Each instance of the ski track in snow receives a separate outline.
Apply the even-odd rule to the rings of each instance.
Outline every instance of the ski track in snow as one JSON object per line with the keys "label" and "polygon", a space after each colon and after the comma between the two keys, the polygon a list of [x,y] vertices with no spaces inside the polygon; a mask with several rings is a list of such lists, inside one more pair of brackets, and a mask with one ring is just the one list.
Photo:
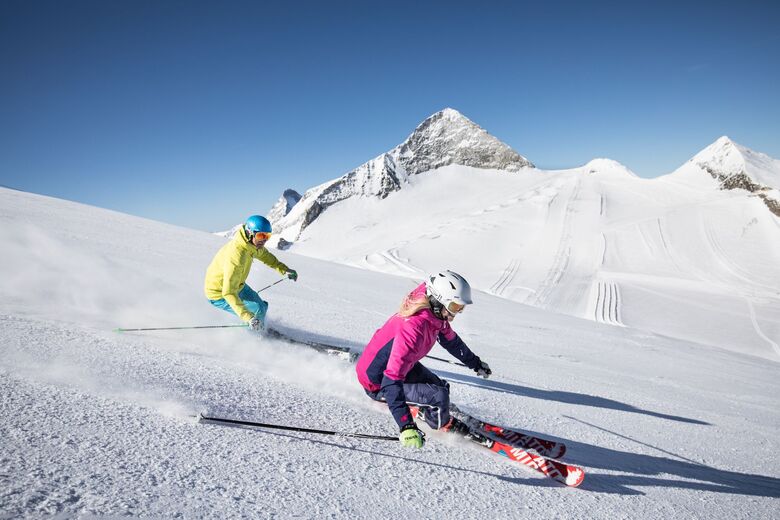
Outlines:
{"label": "ski track in snow", "polygon": [[[728,255],[718,241],[712,223],[702,218],[701,222],[708,245],[712,252],[712,258],[716,259],[721,267],[744,285],[751,287],[751,291],[755,292],[759,292],[770,296],[776,293],[776,288],[771,287],[757,282],[750,278],[750,274],[738,266],[735,262],[731,261]],[[721,284],[730,288],[731,284]]]}
{"label": "ski track in snow", "polygon": [[398,246],[381,252],[369,254],[364,257],[365,263],[374,267],[381,267],[389,264],[395,267],[400,272],[419,276],[422,272],[421,270],[409,265],[408,259],[401,258],[399,250],[404,245],[402,244]]}
{"label": "ski track in snow", "polygon": [[552,260],[546,276],[539,285],[539,290],[534,294],[536,305],[544,308],[548,306],[553,292],[560,281],[566,274],[571,255],[572,225],[571,221],[574,215],[573,204],[577,199],[580,189],[581,179],[576,179],[564,206],[562,223],[560,227],[558,245]]}
{"label": "ski track in snow", "polygon": [[619,315],[620,301],[618,284],[614,282],[607,282],[599,281],[597,285],[596,303],[594,313],[594,321],[612,325],[623,326]]}
{"label": "ski track in snow", "polygon": [[756,331],[757,335],[767,342],[772,348],[777,355],[780,356],[780,345],[765,335],[761,328],[757,318],[754,306],[752,300],[749,298],[745,297],[754,330]]}
{"label": "ski track in snow", "polygon": [[508,266],[504,270],[499,278],[490,288],[490,292],[499,296],[503,295],[505,290],[509,287],[517,274],[522,262],[519,258],[513,258]]}

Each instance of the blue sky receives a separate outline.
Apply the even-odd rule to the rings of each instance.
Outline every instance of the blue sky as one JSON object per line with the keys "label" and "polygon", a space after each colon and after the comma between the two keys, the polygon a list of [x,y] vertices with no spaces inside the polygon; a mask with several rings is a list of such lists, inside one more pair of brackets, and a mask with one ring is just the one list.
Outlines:
{"label": "blue sky", "polygon": [[543,2],[402,2],[331,2],[59,1],[53,2],[2,0],[0,12],[0,184],[204,230],[224,230],[253,213],[265,213],[287,187],[303,190],[342,174],[402,142],[425,117],[446,107],[455,108],[542,168],[574,167],[598,156],[615,159],[645,178],[668,173],[723,134],[752,149],[780,158],[780,2]]}

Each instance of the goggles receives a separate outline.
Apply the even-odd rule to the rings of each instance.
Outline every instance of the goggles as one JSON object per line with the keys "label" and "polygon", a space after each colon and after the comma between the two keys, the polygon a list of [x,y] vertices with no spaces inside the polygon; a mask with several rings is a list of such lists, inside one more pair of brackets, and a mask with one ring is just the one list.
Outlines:
{"label": "goggles", "polygon": [[446,308],[448,312],[454,315],[460,313],[465,309],[465,305],[456,303],[457,302],[449,302]]}
{"label": "goggles", "polygon": [[272,234],[273,233],[267,232],[258,232],[253,234],[253,236],[262,240],[269,240]]}

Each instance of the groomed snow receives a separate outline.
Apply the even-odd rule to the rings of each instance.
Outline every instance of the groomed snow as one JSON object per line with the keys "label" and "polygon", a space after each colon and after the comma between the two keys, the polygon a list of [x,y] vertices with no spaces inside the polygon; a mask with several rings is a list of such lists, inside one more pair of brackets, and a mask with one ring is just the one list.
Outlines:
{"label": "groomed snow", "polygon": [[290,252],[415,279],[442,265],[468,273],[473,287],[510,300],[603,323],[634,328],[780,361],[780,219],[769,211],[761,199],[744,190],[720,191],[707,173],[697,167],[685,183],[677,176],[650,180],[638,178],[616,161],[597,159],[579,168],[555,171],[528,169],[513,173],[454,165],[409,178],[409,185],[381,200],[356,196],[326,209],[303,233]]}
{"label": "groomed snow", "polygon": [[[388,411],[364,396],[347,362],[232,329],[116,334],[114,327],[174,326],[235,323],[228,314],[213,309],[201,295],[204,269],[224,238],[47,197],[0,189],[0,265],[5,275],[0,281],[0,383],[2,419],[0,426],[0,515],[7,518],[118,516],[169,518],[303,517],[364,518],[776,518],[780,473],[775,464],[780,447],[780,364],[753,356],[550,312],[501,297],[523,292],[518,282],[500,284],[493,294],[477,291],[474,304],[454,324],[467,343],[494,368],[494,378],[484,381],[465,369],[434,361],[425,363],[452,383],[452,400],[475,416],[565,441],[569,449],[568,460],[587,469],[586,480],[579,489],[565,489],[530,470],[461,441],[433,433],[422,451],[402,449],[396,442],[358,440],[197,424],[192,415],[202,411],[238,418],[308,427],[393,435],[397,430]],[[273,323],[302,335],[360,349],[415,284],[402,255],[419,255],[413,230],[401,255],[388,244],[386,257],[365,259],[397,264],[400,277],[283,252],[277,255],[300,272],[299,283],[285,282],[265,291]],[[465,245],[448,266],[489,288],[494,253],[470,240],[497,220],[470,219],[442,206],[434,223],[416,233],[437,233],[436,224],[460,218],[460,225],[441,229],[440,243]],[[716,296],[684,285],[679,296],[695,306],[723,309]],[[542,207],[551,203],[545,182],[529,174],[526,193]],[[501,216],[520,191],[506,190],[484,211]],[[274,272],[257,264],[249,281],[257,289],[279,279]],[[645,305],[645,321],[668,319],[669,308]],[[525,266],[534,245],[528,243],[512,252]],[[612,226],[616,236],[624,226],[644,226],[628,217]],[[633,282],[638,293],[654,286],[648,276]],[[491,267],[482,269],[469,265],[480,254]],[[776,320],[755,306],[756,321]],[[360,235],[360,229],[341,229],[342,236]],[[447,356],[438,346],[433,355]]]}

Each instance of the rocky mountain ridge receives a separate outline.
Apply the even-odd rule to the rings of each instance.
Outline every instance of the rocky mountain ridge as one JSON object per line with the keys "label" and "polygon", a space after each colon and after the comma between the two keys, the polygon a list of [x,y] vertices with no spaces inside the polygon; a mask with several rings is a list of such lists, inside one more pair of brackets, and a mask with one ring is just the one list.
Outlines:
{"label": "rocky mountain ridge", "polygon": [[[530,161],[455,110],[447,108],[425,119],[406,140],[391,150],[361,165],[340,177],[309,189],[302,195],[291,189],[286,190],[267,215],[274,227],[275,236],[271,244],[284,250],[300,238],[303,231],[310,225],[329,207],[353,197],[365,197],[383,199],[407,186],[410,176],[422,174],[453,164],[488,170],[496,170],[513,173],[536,168]],[[726,190],[742,189],[759,198],[775,216],[780,217],[780,161],[737,144],[724,135],[705,148],[667,177],[671,179],[689,179],[700,184],[707,177],[716,183],[717,189]],[[635,174],[622,164],[607,158],[596,158],[581,167],[588,174],[627,176],[637,178]]]}
{"label": "rocky mountain ridge", "polygon": [[328,207],[352,197],[371,197],[382,199],[403,188],[410,176],[422,174],[452,164],[470,166],[475,168],[517,172],[525,168],[533,168],[533,164],[508,146],[455,110],[449,108],[434,114],[422,122],[404,142],[391,150],[367,162],[344,175],[308,190],[292,206],[284,195],[268,215],[274,227],[279,246],[283,248],[298,239],[302,231],[309,225]]}

